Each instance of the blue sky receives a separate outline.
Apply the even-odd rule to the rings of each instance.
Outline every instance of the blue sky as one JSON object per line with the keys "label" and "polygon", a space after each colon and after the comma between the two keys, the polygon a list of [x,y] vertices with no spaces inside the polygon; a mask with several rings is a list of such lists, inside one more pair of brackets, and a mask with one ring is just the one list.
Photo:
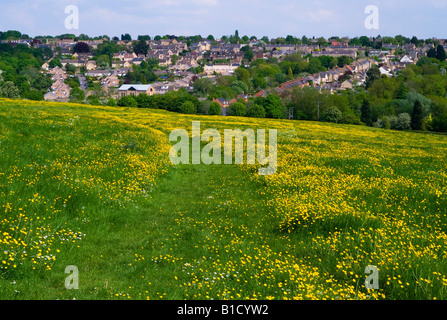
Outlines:
{"label": "blue sky", "polygon": [[[201,35],[205,37],[212,33],[215,37],[232,34],[238,29],[240,35],[278,37],[290,34],[296,36],[347,36],[351,37],[365,35],[370,36],[383,35],[393,36],[399,34],[409,37],[415,35],[419,38],[447,38],[447,0],[335,0],[176,0],[18,0],[12,1],[0,0],[0,30],[18,30],[31,36],[42,35],[56,35],[65,33],[84,34],[91,36],[106,35],[119,36],[123,33],[130,33],[134,38],[139,34],[160,35],[170,34],[179,35]],[[379,10],[379,30],[369,30],[365,28],[364,21],[367,16],[364,9],[369,5],[376,5]],[[79,10],[79,30],[66,30],[64,23],[66,18],[65,9],[69,5],[75,5]]]}

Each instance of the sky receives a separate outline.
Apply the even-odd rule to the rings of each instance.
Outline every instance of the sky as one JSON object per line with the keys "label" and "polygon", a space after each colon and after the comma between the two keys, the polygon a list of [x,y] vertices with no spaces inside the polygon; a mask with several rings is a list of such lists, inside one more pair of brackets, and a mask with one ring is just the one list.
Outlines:
{"label": "sky", "polygon": [[[211,34],[217,38],[234,34],[237,29],[240,35],[275,38],[290,35],[298,37],[306,36],[325,37],[337,36],[341,37],[370,36],[394,36],[399,34],[409,37],[416,36],[420,38],[447,38],[447,0],[306,0],[173,0],[13,0],[0,0],[0,31],[17,30],[32,37],[39,35],[58,35],[66,33],[86,34],[92,37],[101,35],[118,36],[128,32],[134,39],[139,35],[171,35],[182,36],[199,35],[206,37]],[[378,29],[367,29],[364,22],[372,12],[365,13],[365,8],[369,5],[377,6],[378,13]],[[69,29],[65,22],[72,12],[65,13],[66,6],[76,6],[79,13],[79,22],[78,29]]]}

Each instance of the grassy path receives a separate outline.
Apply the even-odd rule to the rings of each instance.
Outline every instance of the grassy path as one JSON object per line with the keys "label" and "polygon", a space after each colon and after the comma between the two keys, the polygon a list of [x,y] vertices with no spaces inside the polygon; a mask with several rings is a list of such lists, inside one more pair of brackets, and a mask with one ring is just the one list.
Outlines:
{"label": "grassy path", "polygon": [[[135,126],[138,121],[127,116],[137,114],[118,109],[111,109],[106,113],[90,108],[73,109],[71,105],[37,107],[32,104],[17,108],[14,101],[3,106],[1,137],[3,156],[0,196],[5,200],[2,231],[8,231],[13,237],[5,239],[3,255],[6,267],[0,279],[0,299],[107,299],[111,298],[138,299],[173,299],[262,297],[256,288],[263,287],[268,276],[253,271],[249,259],[267,259],[269,255],[263,255],[266,243],[270,241],[277,223],[272,223],[262,186],[237,167],[225,165],[218,166],[192,165],[175,167],[153,180],[161,157],[166,151],[156,147],[174,124],[162,125],[166,119],[173,121],[164,114],[149,119],[147,124]],[[66,290],[66,266],[76,266],[79,271],[79,290]],[[26,211],[27,224],[21,224],[21,212]],[[153,123],[161,131],[148,133]],[[272,278],[270,286],[275,286],[277,281]],[[155,188],[150,187],[152,181],[157,184]]]}
{"label": "grassy path", "polygon": [[[22,289],[28,298],[71,299],[105,299],[109,298],[154,299],[169,299],[204,298],[224,293],[226,285],[209,288],[198,287],[191,289],[192,284],[200,273],[218,274],[221,280],[225,264],[233,258],[229,249],[234,247],[245,248],[258,245],[250,235],[258,236],[273,231],[273,226],[258,218],[266,215],[265,197],[262,193],[261,186],[247,180],[243,172],[234,166],[183,165],[173,169],[161,178],[157,187],[153,192],[151,202],[142,205],[138,204],[131,210],[109,214],[100,214],[84,228],[87,236],[78,247],[74,246],[69,252],[56,261],[51,272],[46,274],[40,281],[33,279]],[[79,272],[79,290],[65,290],[64,280],[67,275],[63,271],[67,265],[77,265]],[[199,263],[203,265],[200,271],[194,272]],[[41,296],[42,292],[46,292],[46,297]]]}

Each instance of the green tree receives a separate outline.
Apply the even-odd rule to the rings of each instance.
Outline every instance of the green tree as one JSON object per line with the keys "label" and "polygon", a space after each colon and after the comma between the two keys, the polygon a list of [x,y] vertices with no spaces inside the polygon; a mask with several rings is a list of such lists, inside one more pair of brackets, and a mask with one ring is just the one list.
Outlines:
{"label": "green tree", "polygon": [[0,33],[0,40],[16,40],[20,39],[22,35],[21,32],[14,30],[10,30]]}
{"label": "green tree", "polygon": [[244,68],[239,67],[239,68],[236,69],[234,73],[235,74],[237,79],[247,84],[248,82],[249,84],[250,76],[250,71]]}
{"label": "green tree", "polygon": [[221,115],[222,113],[222,109],[220,104],[216,102],[212,102],[214,103],[211,103],[208,113],[210,114],[208,115]]}
{"label": "green tree", "polygon": [[328,44],[325,38],[324,37],[320,37],[317,39],[317,43],[321,46],[326,46]]}
{"label": "green tree", "polygon": [[402,45],[407,44],[410,42],[410,39],[401,35],[397,35],[396,37],[395,35],[395,40],[398,44],[402,46]]}
{"label": "green tree", "polygon": [[193,84],[194,92],[199,95],[202,96],[210,93],[210,90],[213,86],[212,80],[208,78],[198,78]]}
{"label": "green tree", "polygon": [[287,76],[288,80],[293,80],[294,78],[293,71],[291,67],[289,67],[288,70],[288,74]]}
{"label": "green tree", "polygon": [[394,98],[397,99],[405,99],[407,98],[408,90],[404,82],[402,81],[399,86],[396,92],[395,93]]}
{"label": "green tree", "polygon": [[109,106],[117,106],[117,103],[115,99],[111,98],[107,101],[106,105]]}
{"label": "green tree", "polygon": [[71,89],[69,98],[71,102],[81,102],[85,99],[85,95],[83,90],[82,90],[78,87],[74,87],[76,88]]}
{"label": "green tree", "polygon": [[118,100],[117,105],[123,107],[138,107],[138,103],[135,98],[134,96],[129,95],[125,95]]}
{"label": "green tree", "polygon": [[416,45],[416,46],[420,46],[418,45],[423,44],[424,40],[423,39],[419,39],[415,36],[413,36],[410,41],[410,43],[412,43]]}
{"label": "green tree", "polygon": [[132,41],[132,38],[130,34],[126,33],[127,34],[122,34],[121,36],[121,40],[124,41]]}
{"label": "green tree", "polygon": [[361,36],[360,38],[359,36],[359,40],[362,46],[368,47],[372,47],[370,46],[372,45],[370,40],[369,37],[365,36]]}
{"label": "green tree", "polygon": [[314,121],[319,120],[318,113],[319,109],[323,110],[324,105],[328,95],[327,92],[318,90],[318,89],[310,87],[305,87],[303,88],[297,87],[292,90],[290,98],[290,102],[288,105],[289,108],[294,108],[294,118],[297,119],[311,120]]}
{"label": "green tree", "polygon": [[390,129],[391,126],[389,117],[387,116],[383,116],[381,120],[382,120],[382,127],[385,129]]}
{"label": "green tree", "polygon": [[23,98],[30,100],[39,101],[40,101],[44,100],[44,96],[42,92],[34,89],[30,89],[32,90],[25,92],[26,93],[22,94]]}
{"label": "green tree", "polygon": [[381,77],[381,74],[378,66],[377,65],[373,65],[367,72],[367,76],[366,78],[365,85],[367,89],[371,86],[373,82]]}
{"label": "green tree", "polygon": [[110,66],[111,65],[109,56],[105,54],[98,56],[96,60],[98,69],[103,70],[109,68]]}
{"label": "green tree", "polygon": [[320,72],[325,70],[324,66],[322,66],[320,59],[316,58],[312,58],[309,60],[308,69],[307,71],[312,74]]}
{"label": "green tree", "polygon": [[180,107],[180,112],[184,114],[196,114],[197,112],[197,107],[190,101],[185,101]]}
{"label": "green tree", "polygon": [[339,123],[341,122],[343,118],[343,114],[342,113],[337,107],[333,106],[331,106],[324,111],[322,115],[322,121],[335,123]]}
{"label": "green tree", "polygon": [[431,109],[432,112],[431,117],[430,131],[443,132],[447,132],[447,99],[443,97],[436,97],[435,99],[434,97],[433,105]]}
{"label": "green tree", "polygon": [[369,101],[365,99],[361,107],[361,121],[367,125],[367,126],[371,126],[373,122],[372,117],[372,111],[371,106]]}
{"label": "green tree", "polygon": [[411,116],[407,113],[400,113],[397,119],[396,129],[401,130],[406,130],[411,129]]}
{"label": "green tree", "polygon": [[95,51],[95,56],[107,55],[111,61],[113,58],[114,53],[117,53],[121,51],[125,50],[126,47],[123,45],[118,45],[117,43],[108,41],[104,41],[103,43],[100,43]]}
{"label": "green tree", "polygon": [[416,100],[414,104],[411,120],[411,126],[413,130],[423,130],[424,124],[424,112],[422,103],[418,100]]}
{"label": "green tree", "polygon": [[264,77],[257,76],[253,78],[253,84],[255,88],[259,89],[263,89],[267,87],[267,84]]}
{"label": "green tree", "polygon": [[351,46],[361,46],[362,43],[361,42],[358,37],[353,37],[355,38],[350,39],[349,44]]}
{"label": "green tree", "polygon": [[239,102],[238,102],[231,104],[229,107],[229,112],[231,116],[245,116],[246,114],[246,109],[245,105]]}
{"label": "green tree", "polygon": [[436,51],[436,57],[435,55],[436,59],[437,59],[442,62],[446,60],[446,54],[443,46],[442,45],[438,45]]}
{"label": "green tree", "polygon": [[140,55],[138,54],[147,55],[149,48],[149,47],[148,43],[144,40],[139,40],[135,45],[133,49],[135,53],[135,54]]}
{"label": "green tree", "polygon": [[336,58],[330,56],[324,55],[322,56],[320,56],[316,59],[319,59],[321,63],[322,66],[327,69],[332,68],[336,66],[338,61]]}
{"label": "green tree", "polygon": [[242,93],[247,93],[248,89],[248,87],[244,82],[237,80],[230,85],[230,86],[238,95]]}
{"label": "green tree", "polygon": [[263,106],[258,104],[254,104],[250,109],[248,113],[249,118],[250,117],[259,118],[264,118],[266,117],[266,113],[264,108]]}
{"label": "green tree", "polygon": [[253,60],[254,56],[254,55],[253,51],[249,50],[245,52],[244,57],[243,59],[249,61],[247,62],[251,62]]}
{"label": "green tree", "polygon": [[352,63],[353,59],[347,56],[340,56],[339,58],[338,56],[337,62],[337,66],[341,68],[348,64]]}
{"label": "green tree", "polygon": [[68,63],[65,66],[66,71],[70,74],[75,74],[77,70],[77,69],[76,65]]}
{"label": "green tree", "polygon": [[139,35],[137,38],[138,40],[143,41],[150,41],[151,39],[152,38],[148,35]]}
{"label": "green tree", "polygon": [[266,96],[268,97],[262,98],[258,98],[255,103],[262,105],[264,108],[266,113],[266,117],[268,118],[272,118],[281,119],[283,116],[283,107],[281,99],[278,96],[270,94]]}
{"label": "green tree", "polygon": [[90,95],[87,99],[88,103],[91,105],[102,105],[102,104],[98,96],[94,95]]}
{"label": "green tree", "polygon": [[143,60],[140,65],[140,68],[144,70],[145,70],[149,69],[149,65],[147,61],[145,60]]}
{"label": "green tree", "polygon": [[297,39],[293,36],[291,35],[287,35],[285,40],[287,44],[295,44],[297,43]]}
{"label": "green tree", "polygon": [[177,63],[179,59],[178,55],[174,54],[173,56],[172,54],[171,60],[171,64],[173,65],[177,64]]}
{"label": "green tree", "polygon": [[20,97],[20,91],[12,81],[6,81],[0,88],[0,94],[5,98],[15,99]]}
{"label": "green tree", "polygon": [[140,93],[136,98],[137,103],[139,108],[150,108],[152,105],[152,97],[148,95],[145,93]]}
{"label": "green tree", "polygon": [[304,34],[301,39],[302,43],[305,44],[310,45],[311,43],[310,39],[306,36]]}
{"label": "green tree", "polygon": [[52,68],[58,67],[62,68],[62,64],[59,58],[53,58],[49,63],[49,68],[54,69]]}
{"label": "green tree", "polygon": [[437,54],[437,52],[435,48],[432,48],[428,50],[427,53],[427,57],[432,58],[436,58]]}
{"label": "green tree", "polygon": [[274,76],[275,81],[279,83],[279,84],[289,81],[287,80],[292,80],[288,77],[290,77],[290,74],[289,76],[283,73],[282,73],[275,74],[275,78]]}

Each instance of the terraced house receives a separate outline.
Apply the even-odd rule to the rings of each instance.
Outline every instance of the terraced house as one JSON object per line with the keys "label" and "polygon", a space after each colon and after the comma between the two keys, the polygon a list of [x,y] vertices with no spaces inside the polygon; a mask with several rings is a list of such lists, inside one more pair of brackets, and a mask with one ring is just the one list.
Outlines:
{"label": "terraced house", "polygon": [[44,96],[44,101],[68,101],[71,89],[69,85],[65,83],[65,79],[67,79],[67,74],[62,68],[57,67],[48,70],[48,73],[52,75],[51,79],[53,83],[50,89]]}

